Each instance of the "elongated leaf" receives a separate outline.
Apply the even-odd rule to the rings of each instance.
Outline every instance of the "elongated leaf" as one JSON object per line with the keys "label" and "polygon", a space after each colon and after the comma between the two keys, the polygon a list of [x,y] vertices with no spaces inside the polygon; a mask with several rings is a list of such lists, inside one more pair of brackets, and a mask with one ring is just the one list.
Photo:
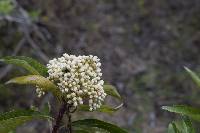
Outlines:
{"label": "elongated leaf", "polygon": [[8,59],[10,60],[1,59],[0,61],[2,61],[8,64],[13,64],[24,68],[30,72],[32,74],[40,75],[39,74],[39,72],[25,61],[17,59]]}
{"label": "elongated leaf", "polygon": [[195,133],[195,129],[194,129],[191,121],[188,117],[184,116],[183,116],[182,120],[183,118],[183,125],[184,133]]}
{"label": "elongated leaf", "polygon": [[74,130],[75,133],[90,133],[88,131],[82,130]]}
{"label": "elongated leaf", "polygon": [[49,73],[47,73],[47,68],[43,65],[34,59],[30,58],[31,57],[19,56],[7,56],[5,57],[0,59],[0,61],[2,61],[8,64],[18,65],[16,66],[22,67],[24,68],[32,74],[41,75],[45,76]]}
{"label": "elongated leaf", "polygon": [[45,76],[48,75],[48,71],[47,73],[48,70],[45,65],[42,64],[36,60],[32,58],[24,56],[16,56],[16,58],[23,60],[25,60],[27,62],[38,71],[41,75]]}
{"label": "elongated leaf", "polygon": [[115,97],[121,100],[121,97],[117,90],[114,86],[110,85],[104,85],[104,90],[106,93],[107,94],[111,96]]}
{"label": "elongated leaf", "polygon": [[35,119],[52,119],[52,118],[37,111],[29,110],[14,110],[16,111],[12,111],[0,114],[0,132],[3,133],[7,133],[12,130],[13,130],[17,127],[25,123]]}
{"label": "elongated leaf", "polygon": [[180,132],[176,126],[177,125],[173,122],[169,124],[168,129],[168,133],[180,133]]}
{"label": "elongated leaf", "polygon": [[99,128],[93,127],[82,126],[77,129],[74,129],[76,127],[73,127],[73,131],[75,132],[73,133],[111,133],[107,131]]}
{"label": "elongated leaf", "polygon": [[[75,127],[73,127],[73,129],[74,133],[109,133],[109,132],[103,129],[98,128],[94,127],[90,127],[82,125],[81,126]],[[65,127],[66,128],[65,126],[61,127],[61,128]]]}
{"label": "elongated leaf", "polygon": [[188,116],[195,120],[196,120],[200,121],[200,109],[186,106],[182,105],[175,105],[173,106],[163,106],[162,109],[167,110],[167,111],[176,113]]}
{"label": "elongated leaf", "polygon": [[[106,113],[111,113],[115,112],[121,107],[122,107],[123,104],[120,105],[114,108],[107,105],[103,105],[98,109],[95,111]],[[91,108],[87,105],[79,105],[78,110],[81,111],[89,111],[89,108]]]}
{"label": "elongated leaf", "polygon": [[58,98],[62,97],[61,96],[61,94],[59,90],[56,85],[46,78],[42,76],[38,75],[30,75],[26,76],[23,76],[14,78],[8,81],[6,84],[12,84],[10,83],[20,84],[35,85],[36,85],[43,89],[43,91],[50,92]]}
{"label": "elongated leaf", "polygon": [[78,127],[83,126],[87,126],[88,128],[92,127],[96,127],[107,131],[111,133],[128,133],[128,132],[121,128],[117,126],[110,123],[105,122],[100,120],[94,119],[83,119],[85,120],[80,120],[72,122],[72,126]]}
{"label": "elongated leaf", "polygon": [[192,123],[190,119],[186,116],[182,116],[182,119],[180,120],[174,121],[171,123],[173,127],[173,130],[170,130],[175,132],[172,132],[172,133],[176,132],[174,133],[195,133],[195,131],[192,125]]}
{"label": "elongated leaf", "polygon": [[192,78],[194,82],[195,82],[198,87],[200,87],[200,79],[198,75],[189,69],[190,68],[185,67],[185,69],[189,74]]}

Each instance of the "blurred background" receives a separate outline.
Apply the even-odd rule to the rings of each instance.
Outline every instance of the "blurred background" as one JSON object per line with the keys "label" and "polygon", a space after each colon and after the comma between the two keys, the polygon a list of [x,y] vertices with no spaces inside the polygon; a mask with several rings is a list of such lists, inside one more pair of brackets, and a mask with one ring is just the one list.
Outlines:
{"label": "blurred background", "polygon": [[[199,55],[200,51],[200,0],[168,0],[166,1],[156,0],[60,0],[0,0],[0,57],[11,55],[19,55],[28,56],[36,59],[45,64],[52,58],[61,56],[64,53],[79,55],[96,55],[101,59],[103,72],[103,78],[105,81],[115,85],[122,96],[125,104],[118,112],[111,115],[96,113],[89,114],[83,113],[77,113],[72,119],[83,117],[95,117],[103,120],[107,120],[127,129],[131,133],[162,133],[166,132],[167,126],[170,121],[175,119],[175,115],[161,110],[161,105],[183,104],[200,106],[199,97],[200,90],[195,86],[189,76],[183,68],[184,65],[197,72],[200,71],[199,67],[200,61]],[[7,111],[13,108],[28,108],[32,105],[42,107],[49,99],[53,105],[52,114],[55,115],[58,108],[55,103],[55,99],[48,95],[42,98],[37,98],[34,88],[19,86],[9,86],[0,88],[0,111]],[[3,83],[12,77],[23,75],[27,72],[22,69],[0,63],[0,83]],[[31,122],[19,128],[17,132],[35,133],[48,131],[48,124],[40,124],[43,122]],[[117,102],[109,98],[108,102],[113,103]]]}

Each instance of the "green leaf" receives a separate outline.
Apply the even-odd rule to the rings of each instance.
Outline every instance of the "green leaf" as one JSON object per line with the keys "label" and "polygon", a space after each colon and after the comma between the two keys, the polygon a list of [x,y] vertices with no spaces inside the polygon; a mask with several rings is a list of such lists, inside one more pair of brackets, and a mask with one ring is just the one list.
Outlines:
{"label": "green leaf", "polygon": [[80,120],[72,122],[72,126],[78,127],[83,126],[87,126],[88,128],[92,127],[96,127],[107,131],[111,133],[128,133],[128,132],[121,128],[117,126],[110,123],[105,122],[100,120],[94,119],[83,119],[85,120]]}
{"label": "green leaf", "polygon": [[110,132],[106,131],[103,129],[98,128],[94,127],[90,127],[81,125],[82,126],[74,127],[73,126],[73,131],[76,133],[108,133]]}
{"label": "green leaf", "polygon": [[182,119],[183,119],[182,122],[183,120],[183,125],[184,133],[195,133],[195,129],[194,129],[191,121],[187,116],[183,116]]}
{"label": "green leaf", "polygon": [[7,133],[16,133],[16,131],[10,131]]}
{"label": "green leaf", "polygon": [[193,119],[199,121],[200,121],[200,110],[199,108],[195,108],[187,106],[181,105],[175,105],[173,106],[163,106],[162,109],[167,110],[167,111],[176,113],[188,116]]}
{"label": "green leaf", "polygon": [[182,120],[174,121],[172,122],[168,129],[169,133],[195,133],[195,131],[192,125],[192,123],[190,119],[186,116],[182,116]]}
{"label": "green leaf", "polygon": [[[120,105],[114,108],[107,105],[100,105],[102,106],[95,111],[106,113],[113,113],[117,111],[117,109],[118,111],[120,107],[121,108],[123,104]],[[87,105],[79,105],[78,110],[81,111],[89,111],[89,108],[91,108]]]}
{"label": "green leaf", "polygon": [[1,113],[0,116],[0,132],[3,133],[8,133],[13,130],[14,130],[19,126],[27,122],[37,119],[53,119],[49,116],[45,115],[44,114],[37,111],[31,110],[15,110],[13,111],[8,112],[4,113]]}
{"label": "green leaf", "polygon": [[[115,87],[111,85],[104,85],[104,89],[106,93],[107,94],[112,96],[121,100],[121,96],[120,95],[117,91]],[[106,113],[112,113],[116,111],[123,106],[123,103],[118,106],[116,107],[111,107],[107,105],[103,105],[98,109],[95,111]],[[80,105],[78,108],[79,111],[89,111],[89,106],[87,105]]]}
{"label": "green leaf", "polygon": [[48,92],[50,92],[59,99],[61,98],[61,94],[59,89],[58,89],[56,85],[46,78],[42,76],[38,75],[29,75],[27,76],[23,76],[14,78],[6,82],[6,84],[12,84],[10,83],[19,84],[35,85],[36,85],[43,89],[43,91]]}
{"label": "green leaf", "polygon": [[168,129],[168,133],[180,133],[180,132],[176,126],[177,125],[173,122],[169,124]]}
{"label": "green leaf", "polygon": [[199,88],[200,86],[200,80],[199,76],[188,68],[186,67],[184,67],[185,69],[192,78],[195,83],[196,83]]}
{"label": "green leaf", "polygon": [[8,64],[13,64],[24,68],[32,74],[38,75],[42,75],[45,76],[49,73],[47,73],[47,68],[43,65],[34,59],[30,58],[31,57],[19,56],[7,56],[5,57],[0,59],[0,61],[2,61]]}
{"label": "green leaf", "polygon": [[121,97],[117,90],[114,86],[110,85],[105,85],[103,86],[104,88],[105,93],[109,95],[117,98],[121,100]]}
{"label": "green leaf", "polygon": [[74,133],[90,133],[88,131],[82,130],[74,130]]}
{"label": "green leaf", "polygon": [[0,0],[0,13],[5,14],[9,14],[14,8],[13,4],[12,4],[11,0]]}
{"label": "green leaf", "polygon": [[18,66],[20,66],[24,68],[30,72],[32,74],[40,75],[39,74],[39,72],[25,61],[17,59],[11,59],[7,60],[5,59],[1,59],[0,61],[2,61],[8,64],[14,64]]}
{"label": "green leaf", "polygon": [[29,14],[29,15],[33,21],[37,21],[38,20],[41,13],[41,11],[39,10],[33,10],[28,12]]}

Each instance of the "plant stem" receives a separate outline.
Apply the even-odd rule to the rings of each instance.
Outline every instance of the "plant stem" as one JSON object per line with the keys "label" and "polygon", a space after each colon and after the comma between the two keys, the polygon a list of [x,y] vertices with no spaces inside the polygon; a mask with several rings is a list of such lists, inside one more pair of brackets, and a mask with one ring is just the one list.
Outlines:
{"label": "plant stem", "polygon": [[[67,103],[64,102],[64,103],[59,110],[59,113],[56,119],[56,122],[53,128],[52,133],[58,133],[58,130],[60,126],[61,121],[62,121],[63,116],[66,111],[67,110],[68,110],[68,106]],[[68,111],[67,111],[67,112],[68,112]]]}
{"label": "plant stem", "polygon": [[69,105],[67,108],[67,109],[66,113],[68,118],[68,122],[67,127],[68,133],[72,133],[72,129],[71,120],[70,107]]}

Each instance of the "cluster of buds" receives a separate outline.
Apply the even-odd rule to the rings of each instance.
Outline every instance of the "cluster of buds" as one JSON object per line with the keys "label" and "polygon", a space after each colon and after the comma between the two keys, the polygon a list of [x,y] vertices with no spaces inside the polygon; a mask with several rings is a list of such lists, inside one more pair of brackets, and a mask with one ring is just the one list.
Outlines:
{"label": "cluster of buds", "polygon": [[[90,111],[95,110],[100,107],[106,95],[103,88],[104,81],[100,79],[102,75],[100,67],[101,67],[100,59],[96,56],[88,55],[90,56],[77,56],[73,55],[63,54],[63,56],[59,58],[48,61],[50,62],[47,65],[49,75],[48,79],[52,80],[57,85],[67,102],[75,107],[84,102],[88,102],[90,109]],[[38,96],[42,96],[44,93],[41,88],[37,88]]]}

